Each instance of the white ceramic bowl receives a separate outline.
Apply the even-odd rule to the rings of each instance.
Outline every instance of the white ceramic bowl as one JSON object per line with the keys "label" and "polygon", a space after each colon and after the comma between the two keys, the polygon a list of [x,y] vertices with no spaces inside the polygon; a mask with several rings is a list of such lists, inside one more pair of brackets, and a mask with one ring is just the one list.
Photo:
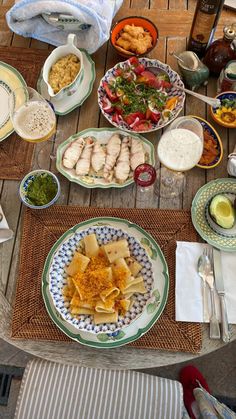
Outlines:
{"label": "white ceramic bowl", "polygon": [[[58,99],[62,99],[63,97],[70,96],[75,93],[77,89],[83,78],[84,74],[83,56],[81,52],[75,45],[76,35],[72,34],[69,34],[67,40],[67,44],[56,48],[52,52],[46,60],[43,67],[43,79],[47,86],[49,95],[56,100]],[[74,54],[79,58],[80,62],[80,70],[75,79],[68,85],[63,88],[57,93],[55,94],[53,90],[48,81],[49,75],[50,70],[53,64],[54,64],[61,58],[69,54]]]}

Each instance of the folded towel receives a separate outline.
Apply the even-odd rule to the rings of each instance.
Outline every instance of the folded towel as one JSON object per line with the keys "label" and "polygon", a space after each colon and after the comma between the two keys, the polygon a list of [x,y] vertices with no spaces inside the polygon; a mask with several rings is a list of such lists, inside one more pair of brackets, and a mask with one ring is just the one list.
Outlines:
{"label": "folded towel", "polygon": [[[197,272],[197,266],[198,260],[203,251],[205,244],[185,242],[177,242],[176,257],[176,287],[175,291],[176,297],[176,321],[203,322],[203,302],[202,281]],[[225,291],[225,298],[229,323],[236,324],[236,282],[235,278],[236,264],[236,252],[227,252],[221,251],[222,268]],[[217,316],[220,321],[220,306],[218,294],[215,292]],[[208,302],[207,306],[208,318],[208,322],[211,312],[210,292],[207,285],[208,293]]]}
{"label": "folded towel", "polygon": [[[77,47],[86,49],[89,53],[93,53],[105,43],[109,39],[111,23],[115,14],[122,4],[123,0],[20,0],[16,0],[14,6],[7,12],[6,16],[7,22],[11,30],[19,35],[26,37],[31,37],[53,45],[58,46],[65,44],[67,39],[68,33],[72,32],[77,35]],[[74,19],[78,19],[82,26],[77,30],[71,30],[67,27],[56,27],[45,20],[42,14],[48,15],[48,13],[58,13],[67,15],[71,15]]]}

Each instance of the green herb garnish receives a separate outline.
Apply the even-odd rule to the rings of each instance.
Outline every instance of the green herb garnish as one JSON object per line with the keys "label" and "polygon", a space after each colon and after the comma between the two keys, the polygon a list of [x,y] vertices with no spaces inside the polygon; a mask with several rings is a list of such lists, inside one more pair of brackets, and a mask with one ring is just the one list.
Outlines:
{"label": "green herb garnish", "polygon": [[46,205],[48,203],[56,196],[57,190],[58,189],[57,185],[51,175],[47,174],[48,173],[43,173],[43,174],[36,176],[29,184],[27,192],[26,197],[28,201],[31,205],[40,206]]}
{"label": "green herb garnish", "polygon": [[227,99],[222,99],[221,103],[223,104],[220,106],[225,106],[227,108],[232,107],[230,108],[235,109],[236,107],[236,99],[229,99],[225,98]]}

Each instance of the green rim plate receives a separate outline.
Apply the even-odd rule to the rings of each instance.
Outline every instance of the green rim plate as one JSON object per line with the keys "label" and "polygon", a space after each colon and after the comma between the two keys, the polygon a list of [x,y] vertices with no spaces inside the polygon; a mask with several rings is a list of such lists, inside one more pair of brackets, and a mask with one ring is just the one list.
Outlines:
{"label": "green rim plate", "polygon": [[[80,136],[81,137],[86,136],[90,136],[94,138],[104,144],[106,144],[111,135],[116,133],[127,136],[128,134],[120,129],[114,128],[89,128],[71,136],[64,142],[60,144],[57,150],[57,155],[56,166],[58,171],[69,180],[87,188],[101,188],[105,189],[113,187],[114,188],[122,188],[128,186],[134,182],[133,178],[128,178],[127,181],[122,184],[113,181],[113,182],[106,183],[101,177],[89,176],[77,176],[74,169],[68,169],[64,167],[62,163],[62,159],[64,152],[70,143]],[[155,166],[154,148],[152,143],[142,136],[138,134],[132,134],[131,136],[142,140],[145,150],[148,156],[148,160],[147,162],[153,166]]]}
{"label": "green rim plate", "polygon": [[[139,338],[149,330],[158,319],[163,311],[167,301],[169,286],[169,280],[168,267],[163,254],[159,246],[153,238],[147,232],[137,225],[124,219],[109,217],[100,217],[91,219],[76,225],[64,233],[53,246],[50,251],[45,262],[42,277],[42,293],[48,314],[61,331],[74,340],[80,343],[91,347],[102,348],[111,348],[123,346]],[[53,303],[49,288],[49,274],[53,259],[55,254],[68,238],[72,238],[77,231],[82,231],[91,226],[97,226],[110,226],[121,229],[135,238],[146,251],[149,255],[150,261],[152,263],[153,277],[154,281],[153,286],[152,296],[141,315],[128,326],[120,330],[120,332],[114,334],[100,333],[97,334],[81,331],[73,325],[63,319]]]}
{"label": "green rim plate", "polygon": [[26,86],[26,83],[22,76],[15,68],[8,64],[4,62],[0,61],[0,121],[1,119],[0,126],[0,142],[7,138],[14,130],[10,118],[8,102],[9,95],[17,88]]}
{"label": "green rim plate", "polygon": [[236,179],[226,178],[220,178],[222,179],[217,179],[210,182],[200,188],[193,199],[191,211],[193,225],[201,237],[207,242],[213,246],[221,250],[226,251],[232,252],[236,251],[236,237],[223,236],[220,232],[214,231],[210,225],[207,220],[207,208],[210,201],[215,195],[222,194],[235,194],[236,198]]}

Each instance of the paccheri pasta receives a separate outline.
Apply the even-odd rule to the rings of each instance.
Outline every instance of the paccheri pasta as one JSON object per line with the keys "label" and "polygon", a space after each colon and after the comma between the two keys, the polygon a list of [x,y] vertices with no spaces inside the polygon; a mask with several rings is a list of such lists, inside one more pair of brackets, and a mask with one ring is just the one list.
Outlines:
{"label": "paccheri pasta", "polygon": [[130,308],[133,302],[132,297],[134,293],[139,293],[144,294],[147,292],[144,284],[143,276],[139,275],[142,267],[130,254],[128,243],[126,239],[111,242],[101,246],[98,245],[96,234],[90,234],[84,237],[82,249],[81,253],[76,251],[69,265],[65,270],[68,275],[67,282],[63,289],[63,294],[66,301],[69,301],[71,314],[73,315],[88,314],[93,314],[95,324],[117,322],[119,314],[124,315]]}

